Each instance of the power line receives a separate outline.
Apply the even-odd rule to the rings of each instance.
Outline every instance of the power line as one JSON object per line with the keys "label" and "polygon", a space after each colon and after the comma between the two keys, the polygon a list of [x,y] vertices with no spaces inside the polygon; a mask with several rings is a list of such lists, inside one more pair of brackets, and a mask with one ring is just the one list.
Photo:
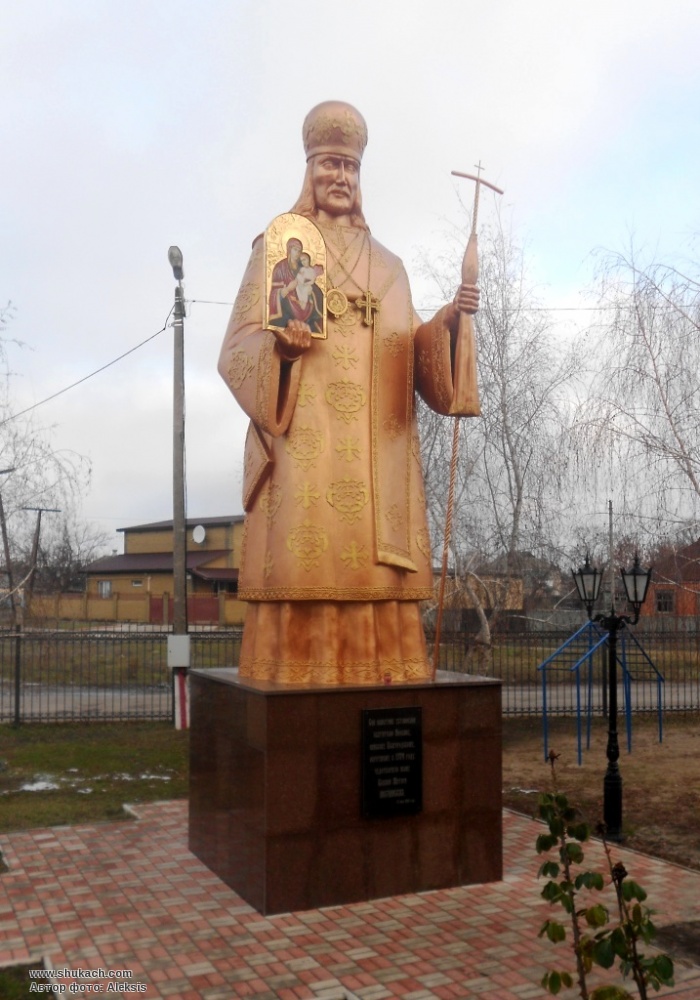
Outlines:
{"label": "power line", "polygon": [[[523,312],[561,312],[565,311],[578,312],[604,311],[617,308],[614,304],[604,306],[560,306],[538,307],[523,307],[512,311]],[[231,307],[235,304],[229,301],[213,300],[206,300],[188,299],[187,304],[207,304]]]}
{"label": "power line", "polygon": [[136,351],[154,339],[166,330],[173,308],[172,306],[162,328],[152,335],[104,365],[73,383],[54,393],[40,401],[0,421],[1,426],[30,412],[83,383],[102,372]]}
{"label": "power line", "polygon": [[[163,327],[155,333],[109,362],[87,375],[34,404],[0,421],[0,427],[32,411],[85,382],[104,371],[147,344],[166,330],[173,308],[171,307]],[[627,307],[612,305],[598,306],[559,306],[537,307],[524,307],[511,311],[520,313],[527,312],[601,312],[624,308],[634,309],[633,304]],[[231,307],[235,304],[230,301],[187,299],[186,304],[206,304]],[[676,308],[670,304],[664,308],[672,310]],[[426,312],[428,309],[419,309],[419,312]]]}
{"label": "power line", "polygon": [[[628,305],[611,303],[606,305],[580,306],[543,306],[539,307],[531,306],[519,307],[509,311],[518,313],[529,312],[603,312],[624,309],[633,310],[637,307],[633,304]],[[208,300],[188,299],[186,304],[206,304],[231,307],[235,304],[231,301],[217,300]],[[676,310],[675,306],[671,304],[659,305],[655,308],[662,309]]]}
{"label": "power line", "polygon": [[207,304],[227,306],[231,307],[235,304],[229,301],[209,300],[205,300],[189,299],[186,300],[187,304]]}

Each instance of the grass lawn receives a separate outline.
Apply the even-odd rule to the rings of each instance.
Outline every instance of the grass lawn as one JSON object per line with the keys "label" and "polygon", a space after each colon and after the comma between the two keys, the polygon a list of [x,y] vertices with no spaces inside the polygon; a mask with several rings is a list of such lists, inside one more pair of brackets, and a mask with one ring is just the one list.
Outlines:
{"label": "grass lawn", "polygon": [[28,973],[29,969],[39,969],[43,967],[39,965],[26,966],[22,965],[0,970],[0,997],[4,1000],[29,1000],[37,995],[30,991],[31,980]]}
{"label": "grass lawn", "polygon": [[87,724],[37,724],[14,727],[8,725],[0,726],[0,833],[34,827],[125,819],[123,804],[185,797],[188,792],[188,733],[174,730],[169,723]]}

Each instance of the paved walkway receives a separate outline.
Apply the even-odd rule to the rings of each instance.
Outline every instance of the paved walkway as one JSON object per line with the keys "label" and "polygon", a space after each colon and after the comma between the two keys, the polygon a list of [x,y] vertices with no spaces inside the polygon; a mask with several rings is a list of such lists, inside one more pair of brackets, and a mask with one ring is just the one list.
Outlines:
{"label": "paved walkway", "polygon": [[[261,1000],[467,1000],[529,1000],[546,996],[538,984],[546,967],[568,965],[566,946],[539,941],[536,934],[550,907],[540,899],[534,841],[540,826],[521,816],[505,812],[505,877],[502,882],[265,918],[255,912],[187,851],[187,802],[177,801],[138,807],[135,822],[36,830],[0,837],[0,844],[10,871],[0,877],[0,966],[47,955],[59,977],[67,995],[171,997],[180,1000],[227,1000],[241,996]],[[645,887],[658,911],[657,925],[700,917],[700,874],[627,851],[616,851],[631,875]],[[700,968],[677,962],[676,986],[657,995],[700,1000]],[[104,978],[121,970],[132,972],[132,979]],[[142,993],[113,989],[142,983]],[[94,969],[101,978],[87,979],[81,972]],[[575,990],[559,994],[568,999],[577,995]]]}

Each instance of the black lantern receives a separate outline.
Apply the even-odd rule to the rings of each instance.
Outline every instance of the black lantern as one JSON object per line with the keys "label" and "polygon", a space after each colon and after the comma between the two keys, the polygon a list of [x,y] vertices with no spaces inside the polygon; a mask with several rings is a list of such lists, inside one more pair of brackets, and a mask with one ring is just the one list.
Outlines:
{"label": "black lantern", "polygon": [[602,572],[596,568],[590,565],[589,555],[587,552],[584,565],[572,573],[577,589],[579,597],[586,607],[589,619],[591,619],[594,606],[598,598],[602,579]]}
{"label": "black lantern", "polygon": [[628,602],[632,605],[635,613],[635,624],[638,619],[641,607],[646,598],[652,572],[651,567],[647,570],[641,569],[638,553],[636,553],[632,570],[621,569],[621,573]]}

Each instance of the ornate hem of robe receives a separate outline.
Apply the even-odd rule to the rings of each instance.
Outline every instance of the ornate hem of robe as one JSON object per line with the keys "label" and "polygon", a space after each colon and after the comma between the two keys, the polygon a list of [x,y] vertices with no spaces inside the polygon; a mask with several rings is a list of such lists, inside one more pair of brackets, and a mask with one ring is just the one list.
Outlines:
{"label": "ornate hem of robe", "polygon": [[422,681],[431,677],[419,605],[413,602],[399,601],[357,602],[315,602],[252,602],[248,607],[240,660],[240,675],[248,678],[303,685],[383,684]]}

